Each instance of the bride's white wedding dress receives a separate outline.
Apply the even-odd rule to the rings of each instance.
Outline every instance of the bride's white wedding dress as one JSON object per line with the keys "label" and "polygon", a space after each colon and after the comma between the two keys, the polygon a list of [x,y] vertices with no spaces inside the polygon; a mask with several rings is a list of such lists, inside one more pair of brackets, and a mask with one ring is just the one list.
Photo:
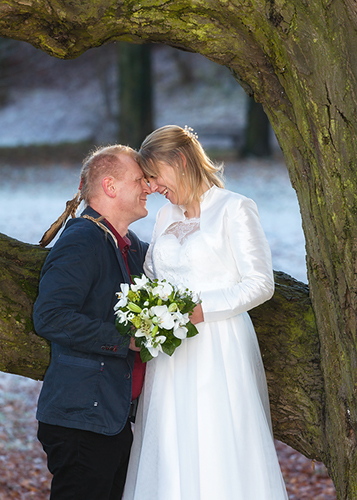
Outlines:
{"label": "bride's white wedding dress", "polygon": [[[200,219],[185,219],[180,207],[166,205],[159,216],[146,263],[146,274],[175,283],[181,283],[194,291],[201,293],[205,322],[198,324],[199,335],[183,341],[172,357],[162,353],[156,358],[148,362],[144,388],[139,404],[134,431],[134,441],[123,500],[285,500],[287,497],[276,454],[271,429],[269,404],[264,370],[254,329],[246,310],[256,305],[256,282],[271,280],[270,255],[254,204],[251,200],[218,188],[211,188],[202,201]],[[220,255],[209,234],[211,230],[210,213],[223,218],[214,230],[214,238],[224,238],[224,248]],[[238,234],[231,234],[230,220],[237,216],[241,223],[233,223]],[[240,244],[245,257],[228,247]],[[232,270],[232,258],[243,260]],[[232,297],[243,295],[234,302]],[[223,198],[224,205],[216,205]]]}

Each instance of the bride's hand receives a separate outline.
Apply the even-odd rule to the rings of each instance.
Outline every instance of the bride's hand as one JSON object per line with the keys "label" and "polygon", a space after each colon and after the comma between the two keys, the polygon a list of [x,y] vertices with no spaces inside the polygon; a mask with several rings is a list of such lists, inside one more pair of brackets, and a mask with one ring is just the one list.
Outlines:
{"label": "bride's hand", "polygon": [[194,325],[204,321],[203,311],[202,308],[201,304],[198,304],[194,309],[191,315],[190,316],[190,320],[193,325],[194,323]]}
{"label": "bride's hand", "polygon": [[135,342],[135,337],[131,337],[129,347],[129,349],[134,351],[138,352],[142,349],[140,347],[136,347]]}

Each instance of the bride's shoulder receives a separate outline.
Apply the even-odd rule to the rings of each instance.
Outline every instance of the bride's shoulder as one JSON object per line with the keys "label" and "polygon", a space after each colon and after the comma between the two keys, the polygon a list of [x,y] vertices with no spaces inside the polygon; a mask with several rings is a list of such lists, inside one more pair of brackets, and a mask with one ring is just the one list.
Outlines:
{"label": "bride's shoulder", "polygon": [[213,192],[214,200],[211,201],[221,202],[222,206],[236,208],[242,206],[250,205],[254,206],[255,202],[251,199],[239,193],[229,190],[225,188],[217,188]]}

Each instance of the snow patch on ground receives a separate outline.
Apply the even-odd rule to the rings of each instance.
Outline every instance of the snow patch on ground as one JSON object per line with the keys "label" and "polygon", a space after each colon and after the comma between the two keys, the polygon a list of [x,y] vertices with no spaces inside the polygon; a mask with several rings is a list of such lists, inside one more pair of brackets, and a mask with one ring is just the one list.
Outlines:
{"label": "snow patch on ground", "polygon": [[[226,167],[226,188],[252,198],[257,203],[263,227],[272,251],[274,270],[284,271],[300,281],[307,282],[305,261],[304,236],[302,231],[300,214],[295,192],[291,186],[285,164],[271,160],[267,161],[248,160],[243,162],[228,163]],[[36,167],[17,168],[3,167],[0,171],[0,211],[7,216],[0,219],[0,232],[12,237],[31,244],[37,244],[44,233],[64,210],[66,201],[72,198],[77,191],[80,177],[80,165],[73,167],[54,165],[46,168]],[[145,241],[150,241],[157,211],[167,200],[158,194],[153,194],[148,197],[149,216],[132,224],[131,228]]]}

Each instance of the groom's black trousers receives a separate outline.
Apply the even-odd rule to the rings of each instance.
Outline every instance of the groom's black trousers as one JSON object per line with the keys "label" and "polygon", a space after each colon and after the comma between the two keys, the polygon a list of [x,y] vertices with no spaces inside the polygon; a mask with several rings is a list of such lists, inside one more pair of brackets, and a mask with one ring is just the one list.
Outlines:
{"label": "groom's black trousers", "polygon": [[39,422],[38,437],[47,455],[48,468],[53,475],[50,500],[121,500],[124,488],[132,439],[132,432],[129,420],[121,433],[113,436],[108,436],[88,431],[51,425]]}

